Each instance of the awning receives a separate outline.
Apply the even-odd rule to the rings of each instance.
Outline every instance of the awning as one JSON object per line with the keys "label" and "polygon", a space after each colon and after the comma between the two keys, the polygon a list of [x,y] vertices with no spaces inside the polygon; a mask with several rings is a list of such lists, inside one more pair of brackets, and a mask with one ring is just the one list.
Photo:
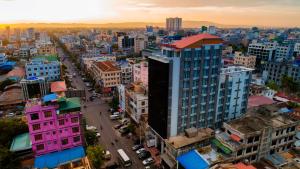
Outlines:
{"label": "awning", "polygon": [[177,157],[177,161],[186,169],[208,169],[209,167],[209,165],[207,161],[201,157],[201,155],[195,150],[193,150],[186,153],[181,155],[182,156]]}
{"label": "awning", "polygon": [[212,144],[213,144],[218,148],[221,150],[226,154],[231,154],[232,152],[229,148],[223,145],[219,140],[215,139],[212,140]]}
{"label": "awning", "polygon": [[84,147],[80,146],[78,147],[77,147],[61,151],[57,152],[51,153],[44,155],[36,157],[34,163],[34,168],[55,168],[59,166],[60,165],[70,163],[70,162],[78,160],[86,156],[83,148]]}
{"label": "awning", "polygon": [[239,142],[241,139],[238,135],[234,134],[231,134],[230,137],[232,140]]}

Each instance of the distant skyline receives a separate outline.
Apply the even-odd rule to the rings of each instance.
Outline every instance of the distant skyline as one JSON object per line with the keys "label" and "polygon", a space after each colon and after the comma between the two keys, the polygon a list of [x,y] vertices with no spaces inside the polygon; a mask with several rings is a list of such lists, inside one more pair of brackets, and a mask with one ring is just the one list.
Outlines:
{"label": "distant skyline", "polygon": [[100,23],[131,22],[164,22],[167,17],[180,17],[184,20],[203,21],[207,21],[229,25],[254,25],[265,26],[288,27],[300,27],[300,0],[0,0],[0,23],[4,24],[11,23]]}

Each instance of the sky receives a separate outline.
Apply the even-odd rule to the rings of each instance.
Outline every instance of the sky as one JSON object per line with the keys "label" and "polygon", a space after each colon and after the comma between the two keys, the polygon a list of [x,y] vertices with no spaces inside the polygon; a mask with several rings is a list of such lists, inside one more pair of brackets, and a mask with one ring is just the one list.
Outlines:
{"label": "sky", "polygon": [[0,0],[0,23],[12,23],[37,22],[56,23],[60,22],[93,23],[124,22],[164,22],[166,17],[180,17],[184,20],[203,21],[209,21],[221,24],[234,25],[282,26],[287,27],[297,26],[300,27],[300,0]]}

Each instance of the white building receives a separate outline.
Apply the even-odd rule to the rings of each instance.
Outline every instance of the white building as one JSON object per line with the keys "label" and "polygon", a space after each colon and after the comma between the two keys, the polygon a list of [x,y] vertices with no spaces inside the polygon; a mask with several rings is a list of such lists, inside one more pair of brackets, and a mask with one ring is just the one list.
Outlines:
{"label": "white building", "polygon": [[126,84],[124,85],[131,83],[133,80],[133,76],[132,65],[131,65],[127,62],[123,62],[125,63],[122,63],[119,65],[121,69],[121,84]]}
{"label": "white building", "polygon": [[133,81],[136,82],[142,82],[144,86],[148,87],[148,62],[144,61],[142,61],[142,62],[134,64],[133,67]]}
{"label": "white building", "polygon": [[221,71],[219,83],[219,87],[217,105],[218,105],[217,110],[216,116],[217,126],[221,126],[223,121],[226,121],[238,118],[246,113],[251,80],[252,74],[253,69],[248,68],[240,66],[231,66],[226,68],[222,68]]}
{"label": "white building", "polygon": [[148,113],[148,95],[146,90],[141,83],[133,83],[125,87],[126,107],[126,111],[129,116],[137,123],[140,123],[141,117],[143,115],[147,115]]}
{"label": "white building", "polygon": [[117,87],[118,91],[119,101],[119,106],[122,110],[124,112],[126,107],[125,106],[126,102],[125,93],[125,85],[121,84]]}
{"label": "white building", "polygon": [[208,33],[211,34],[216,34],[216,27],[214,26],[209,26],[208,29]]}
{"label": "white building", "polygon": [[300,55],[300,43],[296,43],[294,47],[294,53],[295,51],[297,55]]}

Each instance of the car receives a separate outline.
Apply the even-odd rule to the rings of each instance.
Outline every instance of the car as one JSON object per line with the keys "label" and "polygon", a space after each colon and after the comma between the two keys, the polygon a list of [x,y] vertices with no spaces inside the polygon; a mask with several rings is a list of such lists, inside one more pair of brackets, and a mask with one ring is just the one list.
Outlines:
{"label": "car", "polygon": [[132,148],[133,151],[135,151],[141,148],[143,148],[143,145],[137,144],[139,145],[134,145]]}
{"label": "car", "polygon": [[106,160],[110,160],[111,159],[111,155],[110,151],[106,150],[104,157]]}
{"label": "car", "polygon": [[98,129],[94,126],[90,126],[86,125],[86,130],[96,130]]}
{"label": "car", "polygon": [[110,119],[112,120],[116,120],[120,118],[120,116],[118,115],[110,115]]}
{"label": "car", "polygon": [[151,157],[151,153],[148,151],[143,151],[142,153],[138,154],[139,159],[146,159],[150,157]]}
{"label": "car", "polygon": [[145,148],[141,148],[137,150],[136,153],[139,154],[144,151],[146,151],[146,149]]}
{"label": "car", "polygon": [[114,129],[118,129],[122,127],[124,125],[122,124],[116,124],[114,127]]}
{"label": "car", "polygon": [[16,115],[13,113],[9,113],[5,116],[8,117],[14,117]]}
{"label": "car", "polygon": [[145,169],[151,169],[151,167],[150,166],[146,166]]}
{"label": "car", "polygon": [[146,166],[151,164],[154,163],[154,159],[151,157],[148,158],[142,161],[143,165]]}
{"label": "car", "polygon": [[96,137],[100,137],[101,135],[98,131],[96,134]]}

